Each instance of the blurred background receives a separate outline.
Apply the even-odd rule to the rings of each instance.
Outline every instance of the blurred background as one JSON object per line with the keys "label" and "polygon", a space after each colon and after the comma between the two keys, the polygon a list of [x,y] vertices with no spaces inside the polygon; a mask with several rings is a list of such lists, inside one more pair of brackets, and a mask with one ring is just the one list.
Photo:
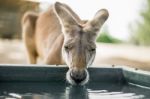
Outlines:
{"label": "blurred background", "polygon": [[[94,15],[99,9],[104,8],[108,10],[110,15],[108,20],[102,28],[97,39],[97,53],[96,58],[93,65],[99,66],[103,64],[108,65],[124,65],[132,67],[146,70],[150,70],[150,0],[93,0],[89,1],[85,0],[56,0],[67,4],[83,19],[91,19]],[[26,59],[26,54],[25,49],[23,43],[21,39],[21,18],[26,11],[33,11],[38,13],[46,10],[49,6],[51,4],[55,2],[55,0],[0,0],[0,64],[27,64]]]}

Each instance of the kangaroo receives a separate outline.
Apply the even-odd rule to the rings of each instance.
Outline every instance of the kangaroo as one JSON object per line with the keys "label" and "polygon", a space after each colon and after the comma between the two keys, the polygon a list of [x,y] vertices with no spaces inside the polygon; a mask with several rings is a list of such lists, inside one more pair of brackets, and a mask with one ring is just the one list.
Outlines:
{"label": "kangaroo", "polygon": [[31,12],[29,12],[25,13],[22,19],[22,28],[23,40],[25,44],[27,51],[28,56],[28,60],[30,64],[36,64],[37,62],[37,58],[39,57],[43,60],[44,64],[59,64],[61,65],[66,64],[69,68],[68,72],[66,74],[66,78],[69,83],[75,85],[80,84],[78,85],[83,85],[87,83],[89,79],[89,74],[87,70],[88,66],[92,64],[95,57],[96,51],[96,38],[101,28],[101,27],[107,19],[109,15],[108,10],[104,9],[99,10],[91,20],[81,20],[77,14],[67,5],[59,2],[57,2],[50,6],[48,10],[42,13],[38,14]]}

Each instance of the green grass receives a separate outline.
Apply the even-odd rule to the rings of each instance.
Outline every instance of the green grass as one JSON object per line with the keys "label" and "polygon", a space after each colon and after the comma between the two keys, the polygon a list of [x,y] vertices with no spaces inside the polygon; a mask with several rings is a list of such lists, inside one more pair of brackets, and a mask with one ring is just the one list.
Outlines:
{"label": "green grass", "polygon": [[122,43],[122,41],[113,37],[107,33],[102,33],[97,39],[96,41],[98,42],[109,43]]}

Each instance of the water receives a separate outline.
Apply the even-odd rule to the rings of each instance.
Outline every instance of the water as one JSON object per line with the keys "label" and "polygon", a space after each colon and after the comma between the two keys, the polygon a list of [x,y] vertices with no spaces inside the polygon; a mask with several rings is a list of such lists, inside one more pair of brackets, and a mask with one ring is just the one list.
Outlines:
{"label": "water", "polygon": [[0,83],[0,99],[150,99],[150,89],[147,89],[138,87],[131,85],[124,85],[117,83],[90,83],[89,85],[83,86],[72,86],[67,84],[61,83],[49,82],[51,83]]}

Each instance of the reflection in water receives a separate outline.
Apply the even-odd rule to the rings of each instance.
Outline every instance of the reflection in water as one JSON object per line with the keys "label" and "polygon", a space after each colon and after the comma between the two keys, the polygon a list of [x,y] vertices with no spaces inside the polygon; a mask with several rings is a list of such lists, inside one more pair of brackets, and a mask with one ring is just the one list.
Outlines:
{"label": "reflection in water", "polygon": [[65,91],[66,99],[89,99],[88,94],[87,88],[84,86],[68,86],[70,87],[66,87],[66,93]]}
{"label": "reflection in water", "polygon": [[130,93],[116,92],[112,92],[104,91],[102,92],[95,92],[97,93],[93,92],[89,92],[89,95],[90,99],[139,99],[144,98],[144,95],[137,95],[134,93]]}
{"label": "reflection in water", "polygon": [[40,99],[149,99],[150,97],[150,90],[148,89],[139,88],[134,86],[128,85],[114,84],[102,83],[98,83],[90,84],[86,86],[73,86],[62,83],[0,83],[0,99]]}

